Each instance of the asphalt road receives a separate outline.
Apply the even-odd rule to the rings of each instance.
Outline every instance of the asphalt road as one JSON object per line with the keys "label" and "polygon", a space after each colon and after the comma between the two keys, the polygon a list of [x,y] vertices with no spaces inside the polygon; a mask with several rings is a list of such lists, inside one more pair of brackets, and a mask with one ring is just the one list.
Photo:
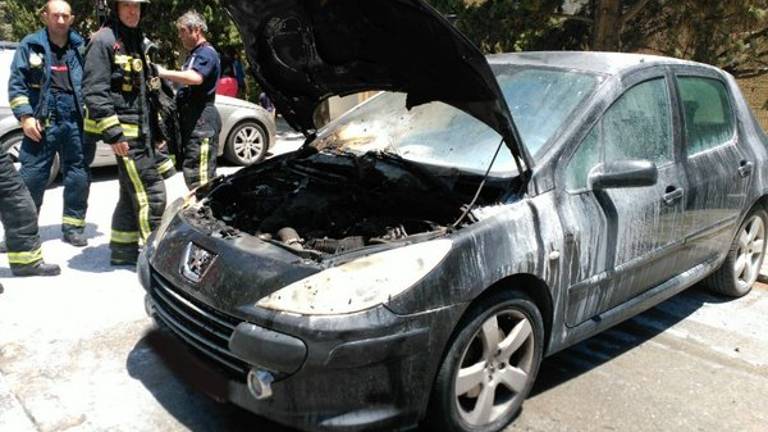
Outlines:
{"label": "asphalt road", "polygon": [[[40,218],[45,258],[63,266],[63,274],[56,278],[12,278],[4,254],[0,259],[0,279],[7,289],[0,296],[0,431],[241,431],[288,431],[233,406],[218,404],[177,380],[154,352],[163,341],[143,311],[143,292],[132,270],[111,268],[108,263],[109,220],[118,194],[113,169],[99,169],[91,192],[87,231],[91,245],[81,250],[60,242],[59,225],[62,187],[48,189]],[[679,431],[717,430],[768,431],[768,287],[760,284],[748,297],[729,302],[694,288],[631,320],[544,361],[536,387],[517,420],[508,430],[543,431],[586,431],[609,430],[636,431],[674,430]],[[183,181],[179,174],[167,183],[169,201],[184,192]],[[278,144],[292,147],[296,142],[295,136]]]}

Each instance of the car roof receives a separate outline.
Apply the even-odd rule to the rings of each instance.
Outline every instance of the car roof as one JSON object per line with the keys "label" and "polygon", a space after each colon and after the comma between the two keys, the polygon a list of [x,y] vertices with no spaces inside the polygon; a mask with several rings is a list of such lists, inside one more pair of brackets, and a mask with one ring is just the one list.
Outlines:
{"label": "car roof", "polygon": [[617,75],[641,65],[649,66],[654,65],[688,65],[716,69],[710,65],[656,55],[606,52],[552,51],[542,51],[538,52],[526,52],[497,54],[488,56],[489,64],[509,64],[541,66],[578,70],[602,74]]}

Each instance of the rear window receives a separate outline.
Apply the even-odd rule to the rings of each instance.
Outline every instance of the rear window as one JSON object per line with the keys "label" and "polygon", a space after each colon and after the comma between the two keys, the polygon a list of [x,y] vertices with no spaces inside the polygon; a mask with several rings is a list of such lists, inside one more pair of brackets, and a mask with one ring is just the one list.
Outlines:
{"label": "rear window", "polygon": [[729,101],[727,89],[721,81],[714,79],[695,77],[677,77],[683,106],[687,143],[686,148],[689,156],[729,142],[733,137],[735,129],[733,112]]}

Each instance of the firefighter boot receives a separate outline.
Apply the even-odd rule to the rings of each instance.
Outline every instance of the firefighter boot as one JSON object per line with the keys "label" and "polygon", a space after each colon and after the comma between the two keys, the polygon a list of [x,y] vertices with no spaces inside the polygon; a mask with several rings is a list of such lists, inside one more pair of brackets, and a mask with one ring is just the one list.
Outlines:
{"label": "firefighter boot", "polygon": [[30,276],[55,276],[60,274],[61,270],[59,266],[55,264],[49,264],[42,261],[39,261],[34,264],[18,266],[11,266],[11,270],[14,276],[19,276],[23,277]]}
{"label": "firefighter boot", "polygon": [[88,245],[88,240],[84,237],[83,233],[75,231],[68,231],[63,234],[63,241],[72,245],[76,247],[83,247]]}

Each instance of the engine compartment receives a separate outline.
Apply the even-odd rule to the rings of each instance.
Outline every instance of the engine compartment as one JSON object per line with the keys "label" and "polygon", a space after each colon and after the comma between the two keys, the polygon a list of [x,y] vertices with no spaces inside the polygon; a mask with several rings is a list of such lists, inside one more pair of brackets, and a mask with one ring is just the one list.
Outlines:
{"label": "engine compartment", "polygon": [[[231,237],[244,232],[313,257],[338,254],[377,244],[384,244],[420,234],[446,232],[463,214],[479,183],[474,181],[462,188],[461,176],[449,169],[436,172],[392,154],[370,153],[362,154],[311,151],[307,154],[276,160],[242,170],[213,187],[196,209],[194,220],[223,237]],[[464,219],[463,226],[472,223],[471,217]],[[481,197],[480,202],[488,201],[488,197]]]}

